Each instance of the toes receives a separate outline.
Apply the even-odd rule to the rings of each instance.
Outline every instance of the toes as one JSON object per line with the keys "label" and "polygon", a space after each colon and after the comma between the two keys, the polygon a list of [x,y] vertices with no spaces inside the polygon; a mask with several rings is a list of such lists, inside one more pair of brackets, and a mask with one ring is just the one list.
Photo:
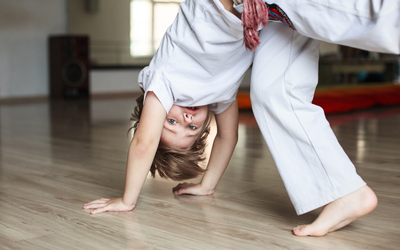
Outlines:
{"label": "toes", "polygon": [[326,235],[328,232],[321,229],[312,224],[308,225],[301,225],[296,227],[292,229],[293,234],[296,236],[309,236],[320,237]]}
{"label": "toes", "polygon": [[299,226],[298,226],[292,229],[293,234],[297,236],[307,236],[311,234],[308,234],[306,229],[306,225],[301,225]]}
{"label": "toes", "polygon": [[301,226],[297,226],[292,229],[292,230],[295,234],[295,232],[299,232]]}

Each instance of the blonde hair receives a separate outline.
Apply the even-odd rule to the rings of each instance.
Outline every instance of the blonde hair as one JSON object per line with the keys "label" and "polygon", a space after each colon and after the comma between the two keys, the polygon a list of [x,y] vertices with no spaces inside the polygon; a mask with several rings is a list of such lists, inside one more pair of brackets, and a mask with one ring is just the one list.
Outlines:
{"label": "blonde hair", "polygon": [[[209,135],[210,129],[211,116],[209,112],[204,123],[193,143],[188,149],[179,149],[173,148],[161,141],[160,142],[150,169],[152,175],[154,178],[157,171],[161,178],[169,178],[176,181],[180,181],[197,177],[207,171],[202,168],[198,164],[206,159],[203,155],[206,147],[207,137]],[[133,126],[129,129],[134,129],[135,132],[139,123],[143,107],[144,94],[143,94],[136,99],[137,105],[135,108],[134,113],[132,113],[130,121],[133,122]]]}

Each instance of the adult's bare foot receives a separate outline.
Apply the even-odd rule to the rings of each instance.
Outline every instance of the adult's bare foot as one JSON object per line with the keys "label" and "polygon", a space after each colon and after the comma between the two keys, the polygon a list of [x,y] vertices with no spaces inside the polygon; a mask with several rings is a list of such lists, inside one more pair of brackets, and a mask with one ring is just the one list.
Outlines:
{"label": "adult's bare foot", "polygon": [[326,205],[320,214],[314,222],[308,225],[303,225],[293,228],[294,235],[299,236],[323,236],[330,232],[337,230],[349,224],[355,220],[366,215],[374,210],[377,205],[377,198],[374,192],[367,185],[348,195],[338,199]]}

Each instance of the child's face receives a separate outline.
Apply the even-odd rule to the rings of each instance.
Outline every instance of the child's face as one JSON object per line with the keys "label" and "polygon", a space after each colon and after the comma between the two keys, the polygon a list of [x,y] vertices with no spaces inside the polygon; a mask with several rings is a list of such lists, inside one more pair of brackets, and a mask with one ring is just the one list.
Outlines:
{"label": "child's face", "polygon": [[184,107],[173,105],[171,109],[167,115],[162,132],[161,136],[161,140],[170,147],[184,149],[188,148],[191,146],[202,127],[205,120],[207,116],[208,110],[208,106],[190,107]]}

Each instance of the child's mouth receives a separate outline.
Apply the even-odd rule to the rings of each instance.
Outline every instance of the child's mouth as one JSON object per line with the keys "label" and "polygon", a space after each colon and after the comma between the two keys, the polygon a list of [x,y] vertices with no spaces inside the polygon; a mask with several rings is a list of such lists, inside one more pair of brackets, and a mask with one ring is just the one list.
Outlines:
{"label": "child's mouth", "polygon": [[186,108],[190,114],[192,114],[196,113],[196,111],[200,108],[196,107],[186,107]]}

